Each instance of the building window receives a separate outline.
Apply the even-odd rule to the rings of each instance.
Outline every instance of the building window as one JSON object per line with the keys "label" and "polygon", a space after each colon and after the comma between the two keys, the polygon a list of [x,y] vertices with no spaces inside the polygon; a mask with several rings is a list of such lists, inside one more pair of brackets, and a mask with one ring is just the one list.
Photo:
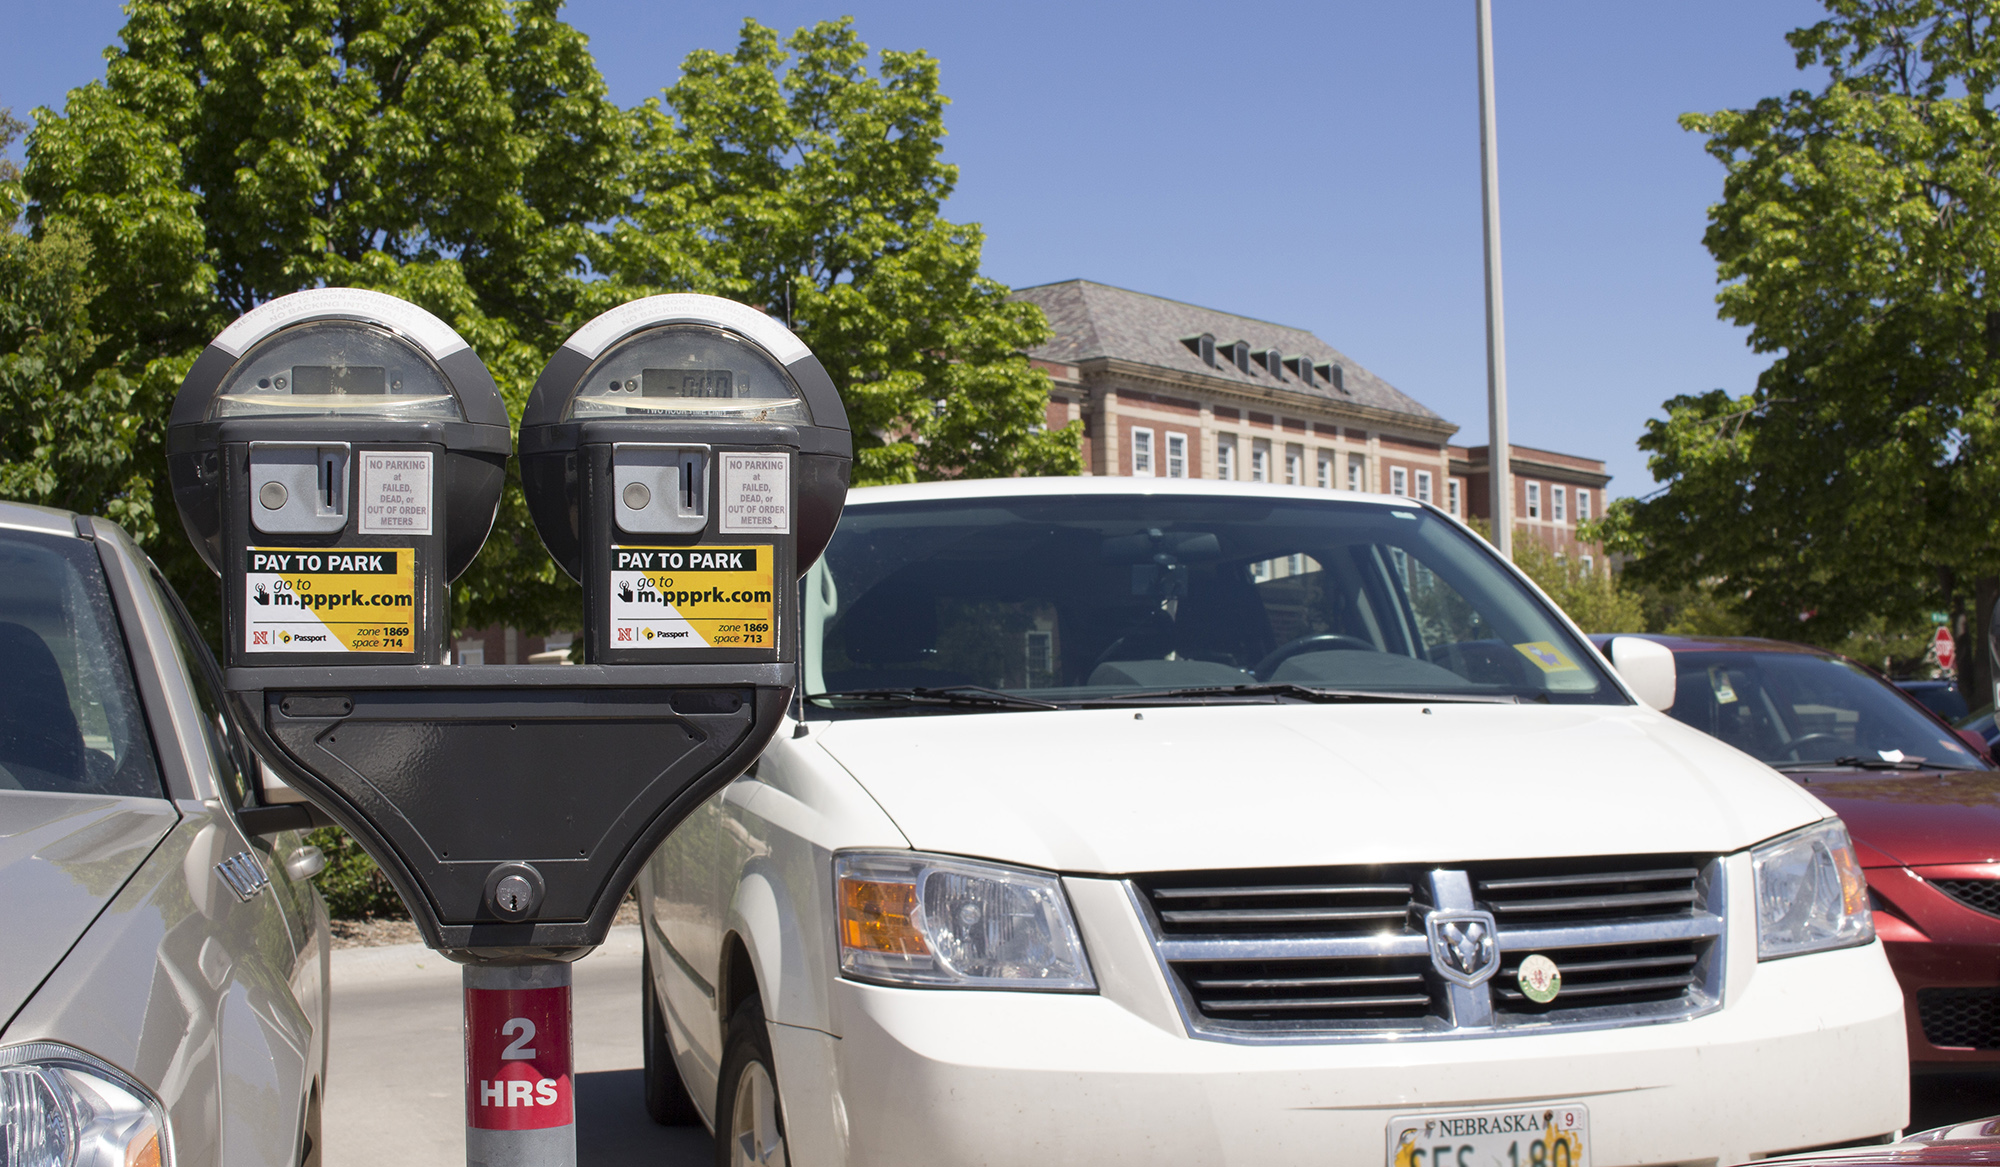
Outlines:
{"label": "building window", "polygon": [[1347,470],[1347,490],[1354,492],[1364,492],[1365,456],[1360,454],[1349,454]]}
{"label": "building window", "polygon": [[1285,480],[1287,485],[1298,486],[1304,484],[1303,473],[1303,450],[1299,447],[1295,445],[1287,447],[1286,458],[1286,476]]}
{"label": "building window", "polygon": [[1391,494],[1401,497],[1408,497],[1408,471],[1401,467],[1393,467],[1391,471]]}
{"label": "building window", "polygon": [[1228,481],[1236,479],[1235,459],[1236,443],[1234,435],[1222,435],[1218,437],[1216,465],[1216,479]]}
{"label": "building window", "polygon": [[1562,523],[1567,520],[1567,493],[1564,485],[1552,485],[1551,492],[1551,510],[1553,522]]}
{"label": "building window", "polygon": [[1430,472],[1420,470],[1415,473],[1416,483],[1416,497],[1418,501],[1428,503],[1432,501],[1433,497],[1432,487],[1433,477]]}
{"label": "building window", "polygon": [[1318,453],[1317,460],[1317,482],[1319,487],[1323,489],[1332,489],[1334,485],[1334,456],[1332,452],[1323,450]]}
{"label": "building window", "polygon": [[459,642],[457,649],[458,664],[464,666],[483,666],[485,663],[484,640],[465,640]]}
{"label": "building window", "polygon": [[1178,433],[1167,433],[1166,438],[1166,469],[1168,478],[1186,478],[1186,435]]}
{"label": "building window", "polygon": [[1153,458],[1153,433],[1151,429],[1134,427],[1131,432],[1131,463],[1133,476],[1149,477],[1154,475]]}
{"label": "building window", "polygon": [[1579,523],[1589,522],[1591,518],[1591,498],[1590,493],[1587,489],[1579,488],[1576,493],[1576,518]]}
{"label": "building window", "polygon": [[1541,517],[1541,488],[1538,482],[1526,482],[1525,487],[1526,511],[1526,518],[1538,521]]}
{"label": "building window", "polygon": [[1594,557],[1588,554],[1585,554],[1580,557],[1582,565],[1583,576],[1589,577],[1593,575],[1594,571]]}
{"label": "building window", "polygon": [[1250,481],[1262,483],[1269,481],[1269,447],[1266,441],[1260,439],[1254,441],[1251,453]]}
{"label": "building window", "polygon": [[1447,481],[1447,508],[1449,513],[1455,516],[1461,516],[1461,489],[1460,480],[1452,478]]}

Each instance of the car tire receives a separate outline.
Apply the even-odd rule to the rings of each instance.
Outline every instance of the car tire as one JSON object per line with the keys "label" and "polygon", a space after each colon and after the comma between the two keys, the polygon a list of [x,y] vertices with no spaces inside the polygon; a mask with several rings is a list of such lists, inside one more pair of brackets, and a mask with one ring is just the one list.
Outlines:
{"label": "car tire", "polygon": [[642,1044],[644,1100],[648,1115],[656,1123],[668,1126],[698,1125],[701,1117],[674,1063],[662,1012],[658,1004],[650,963],[650,952],[642,955]]}
{"label": "car tire", "polygon": [[718,1167],[788,1167],[789,1161],[785,1140],[783,1109],[778,1095],[768,1027],[759,1000],[753,996],[738,1007],[730,1020],[724,1044],[717,1104],[715,1141]]}

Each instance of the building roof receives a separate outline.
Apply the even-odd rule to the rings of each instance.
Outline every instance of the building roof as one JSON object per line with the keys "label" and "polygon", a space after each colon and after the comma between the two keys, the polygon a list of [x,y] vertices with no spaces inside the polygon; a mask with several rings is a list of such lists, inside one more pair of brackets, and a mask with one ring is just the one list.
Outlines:
{"label": "building roof", "polygon": [[[1331,405],[1358,404],[1440,423],[1445,419],[1400,391],[1309,331],[1083,280],[1070,281],[1016,289],[1011,297],[1041,306],[1055,333],[1049,343],[1029,352],[1029,357],[1068,364],[1110,359],[1269,390],[1276,388]],[[1253,363],[1246,373],[1220,354],[1214,365],[1207,364],[1182,338],[1210,333],[1218,347],[1245,340],[1252,350],[1276,349],[1286,357],[1307,356],[1315,363],[1342,366],[1341,389],[1316,380],[1310,387],[1289,373],[1276,377]]]}

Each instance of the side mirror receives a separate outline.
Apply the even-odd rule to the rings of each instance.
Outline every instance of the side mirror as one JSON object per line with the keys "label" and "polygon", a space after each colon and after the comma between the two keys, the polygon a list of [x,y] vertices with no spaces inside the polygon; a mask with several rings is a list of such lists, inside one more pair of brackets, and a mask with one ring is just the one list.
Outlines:
{"label": "side mirror", "polygon": [[1634,636],[1619,636],[1609,642],[1609,655],[1611,662],[1635,695],[1644,703],[1662,712],[1669,710],[1676,700],[1676,669],[1672,651],[1659,643]]}

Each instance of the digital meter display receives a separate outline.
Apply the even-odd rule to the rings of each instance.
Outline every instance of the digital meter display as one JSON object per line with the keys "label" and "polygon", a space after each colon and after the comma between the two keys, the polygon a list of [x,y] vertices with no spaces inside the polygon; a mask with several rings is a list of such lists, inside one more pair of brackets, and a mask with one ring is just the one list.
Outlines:
{"label": "digital meter display", "polygon": [[811,422],[810,412],[787,372],[756,345],[726,330],[698,324],[670,324],[636,334],[610,349],[584,378],[566,412],[569,418],[638,416],[796,422]]}
{"label": "digital meter display", "polygon": [[649,368],[643,370],[641,376],[641,393],[646,397],[705,398],[731,398],[735,396],[733,371],[728,369],[688,369],[682,370]]}
{"label": "digital meter display", "polygon": [[319,366],[299,365],[292,368],[292,395],[363,394],[385,395],[389,392],[387,370],[380,366]]}
{"label": "digital meter display", "polygon": [[246,353],[226,377],[212,407],[211,417],[327,415],[463,419],[463,408],[435,364],[411,342],[383,327],[355,321],[315,321],[289,327],[272,334]]}

